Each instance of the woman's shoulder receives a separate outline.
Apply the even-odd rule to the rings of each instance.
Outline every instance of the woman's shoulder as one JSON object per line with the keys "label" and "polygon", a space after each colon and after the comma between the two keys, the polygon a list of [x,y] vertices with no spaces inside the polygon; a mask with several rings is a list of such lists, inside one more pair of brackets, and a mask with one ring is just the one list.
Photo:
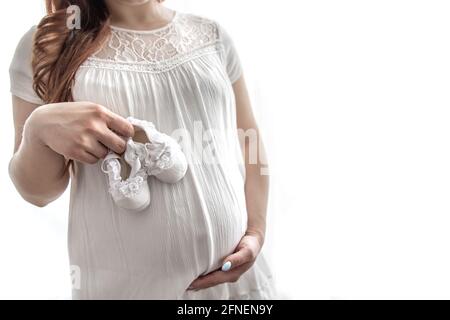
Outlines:
{"label": "woman's shoulder", "polygon": [[213,26],[217,24],[218,23],[214,20],[208,17],[201,15],[192,13],[184,12],[177,12],[177,18],[182,21],[187,22],[194,24],[201,25],[209,25]]}
{"label": "woman's shoulder", "polygon": [[13,57],[10,68],[10,71],[20,71],[24,72],[24,69],[28,70],[28,69],[31,64],[32,53],[33,43],[33,38],[36,31],[36,26],[33,26],[27,30],[22,36],[18,42]]}
{"label": "woman's shoulder", "polygon": [[215,40],[221,40],[223,35],[225,31],[220,23],[216,20],[212,18],[202,15],[190,13],[182,13],[178,12],[177,14],[180,22],[192,30],[197,30],[203,33],[207,33],[215,36]]}
{"label": "woman's shoulder", "polygon": [[37,28],[36,26],[33,26],[23,34],[16,47],[9,69],[11,86],[10,90],[12,94],[26,101],[36,104],[43,104],[43,102],[34,91],[33,86],[33,73],[32,66],[33,44],[33,39]]}
{"label": "woman's shoulder", "polygon": [[22,35],[16,47],[16,55],[20,55],[22,56],[25,54],[27,56],[29,55],[32,49],[33,42],[33,38],[37,28],[35,25],[31,27]]}
{"label": "woman's shoulder", "polygon": [[22,40],[32,40],[33,37],[37,29],[37,25],[31,25],[22,35],[21,41]]}

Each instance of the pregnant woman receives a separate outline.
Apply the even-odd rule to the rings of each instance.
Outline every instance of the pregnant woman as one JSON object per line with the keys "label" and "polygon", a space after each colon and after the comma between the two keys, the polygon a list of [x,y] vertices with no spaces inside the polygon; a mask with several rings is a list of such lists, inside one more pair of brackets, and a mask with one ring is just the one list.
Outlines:
{"label": "pregnant woman", "polygon": [[[25,34],[18,46],[10,69],[16,139],[14,152],[9,168],[11,178],[22,197],[30,203],[42,207],[58,198],[71,183],[68,240],[70,262],[74,271],[73,299],[268,299],[276,297],[271,273],[260,251],[264,241],[269,178],[261,173],[261,161],[249,161],[250,139],[239,139],[238,128],[258,133],[237,53],[229,36],[219,24],[203,17],[171,11],[156,0],[46,0],[48,13],[38,25]],[[129,117],[153,123],[157,129],[177,140],[189,162],[184,178],[175,183],[166,183],[152,177],[147,178],[152,200],[144,210],[137,212],[118,206],[111,197],[107,175],[102,171],[102,160],[112,152],[121,156],[127,149],[127,138],[135,138],[136,127],[128,121]],[[78,5],[80,27],[68,20],[67,9],[71,5]]]}

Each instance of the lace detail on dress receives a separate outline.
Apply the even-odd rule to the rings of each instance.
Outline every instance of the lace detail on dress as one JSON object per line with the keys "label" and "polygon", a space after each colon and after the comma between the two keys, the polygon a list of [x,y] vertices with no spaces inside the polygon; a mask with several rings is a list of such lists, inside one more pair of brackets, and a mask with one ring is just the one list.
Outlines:
{"label": "lace detail on dress", "polygon": [[129,30],[116,27],[111,27],[111,34],[109,39],[103,48],[87,60],[81,67],[92,67],[147,72],[160,72],[165,71],[192,59],[208,53],[217,52],[216,43],[219,37],[217,24],[212,21],[198,16],[186,14],[177,13],[172,21],[165,27],[152,31],[145,31]]}
{"label": "lace detail on dress", "polygon": [[215,53],[219,50],[213,46],[208,46],[206,47],[197,49],[193,52],[182,55],[178,55],[171,59],[163,61],[156,63],[141,63],[119,62],[100,59],[93,58],[89,58],[81,67],[91,67],[95,68],[116,70],[138,72],[146,72],[157,73],[166,71],[174,68],[186,62],[198,57],[203,56],[207,54]]}
{"label": "lace detail on dress", "polygon": [[113,194],[117,192],[121,193],[124,197],[129,198],[133,197],[140,191],[141,187],[145,180],[144,172],[143,170],[133,177],[126,180],[123,180],[120,174],[121,168],[118,159],[113,160],[108,162],[105,169],[102,164],[102,171],[109,174],[110,184],[109,193]]}

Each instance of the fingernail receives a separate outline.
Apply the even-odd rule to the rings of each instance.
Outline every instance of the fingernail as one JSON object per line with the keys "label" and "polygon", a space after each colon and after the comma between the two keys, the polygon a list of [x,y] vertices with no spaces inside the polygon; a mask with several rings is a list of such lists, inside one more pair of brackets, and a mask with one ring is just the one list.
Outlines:
{"label": "fingernail", "polygon": [[231,268],[231,263],[232,262],[228,261],[224,263],[221,270],[225,272],[229,271]]}
{"label": "fingernail", "polygon": [[189,290],[193,290],[195,288],[193,286],[189,286],[188,289]]}

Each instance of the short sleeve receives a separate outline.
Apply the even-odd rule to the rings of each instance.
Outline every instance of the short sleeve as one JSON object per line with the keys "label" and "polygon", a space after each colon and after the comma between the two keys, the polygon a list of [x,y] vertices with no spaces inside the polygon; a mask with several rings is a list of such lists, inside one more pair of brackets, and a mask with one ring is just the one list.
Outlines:
{"label": "short sleeve", "polygon": [[223,47],[224,61],[227,73],[230,79],[231,83],[233,83],[238,80],[241,76],[243,72],[240,59],[234,43],[232,39],[225,29],[219,24],[218,25],[219,39]]}
{"label": "short sleeve", "polygon": [[30,103],[42,105],[44,103],[35,92],[33,88],[32,54],[33,38],[36,28],[37,27],[32,27],[22,38],[17,46],[9,69],[10,79],[10,90],[12,94]]}

